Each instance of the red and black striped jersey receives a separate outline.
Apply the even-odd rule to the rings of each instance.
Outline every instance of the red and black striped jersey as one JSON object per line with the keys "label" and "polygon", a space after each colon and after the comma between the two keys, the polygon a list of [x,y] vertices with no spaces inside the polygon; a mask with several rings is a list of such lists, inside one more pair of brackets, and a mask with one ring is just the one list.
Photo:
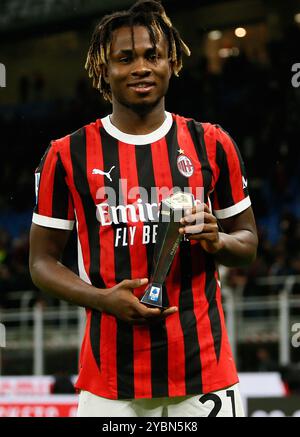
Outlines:
{"label": "red and black striped jersey", "polygon": [[[250,206],[245,170],[238,148],[228,134],[220,126],[199,122],[166,112],[166,120],[160,128],[148,135],[131,135],[123,133],[113,126],[108,116],[86,126],[72,134],[52,142],[36,171],[37,201],[32,221],[39,225],[69,230],[76,224],[78,239],[78,267],[81,278],[99,288],[110,288],[124,279],[150,277],[157,227],[158,207],[166,189],[172,191],[175,187],[191,190],[196,199],[210,203],[216,217],[225,218],[238,214]],[[210,392],[235,384],[238,379],[227,335],[221,301],[220,283],[214,257],[206,253],[197,241],[181,241],[165,283],[165,288],[170,306],[178,306],[179,311],[160,323],[152,326],[132,326],[108,314],[87,308],[87,323],[81,351],[79,374],[76,387],[107,398],[120,399],[182,396]],[[134,290],[137,297],[142,297],[145,287]]]}

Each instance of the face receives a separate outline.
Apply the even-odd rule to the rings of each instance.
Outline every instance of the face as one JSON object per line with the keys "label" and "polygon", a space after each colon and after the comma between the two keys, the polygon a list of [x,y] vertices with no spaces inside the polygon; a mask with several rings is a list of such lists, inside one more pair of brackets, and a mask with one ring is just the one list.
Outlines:
{"label": "face", "polygon": [[106,82],[110,84],[113,104],[117,102],[122,105],[132,109],[153,108],[161,102],[167,91],[172,71],[170,62],[168,58],[168,44],[165,38],[161,37],[157,44],[156,49],[152,46],[147,28],[140,26],[134,26],[134,51],[132,44],[132,37],[130,27],[123,27],[114,31],[112,42],[109,63],[105,75]]}

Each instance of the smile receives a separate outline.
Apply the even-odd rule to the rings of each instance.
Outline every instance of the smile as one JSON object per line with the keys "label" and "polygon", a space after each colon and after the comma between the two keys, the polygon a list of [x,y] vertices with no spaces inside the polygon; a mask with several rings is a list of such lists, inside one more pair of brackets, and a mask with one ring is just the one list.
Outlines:
{"label": "smile", "polygon": [[151,91],[154,87],[155,86],[154,83],[149,83],[139,82],[141,83],[132,84],[128,86],[133,89],[135,92],[140,93],[147,93]]}

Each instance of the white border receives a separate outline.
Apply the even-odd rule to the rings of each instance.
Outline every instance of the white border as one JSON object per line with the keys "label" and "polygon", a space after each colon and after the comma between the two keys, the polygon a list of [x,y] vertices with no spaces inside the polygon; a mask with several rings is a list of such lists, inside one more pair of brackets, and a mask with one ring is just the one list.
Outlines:
{"label": "white border", "polygon": [[80,243],[78,228],[78,221],[77,216],[75,211],[76,219],[77,239],[77,258],[79,274],[80,278],[87,283],[91,285],[91,282],[89,277],[85,269],[83,257],[81,242]]}
{"label": "white border", "polygon": [[33,215],[32,222],[38,225],[47,227],[60,229],[67,230],[72,230],[74,226],[75,220],[67,220],[49,217],[33,213]]}
{"label": "white border", "polygon": [[214,212],[215,216],[219,219],[223,219],[231,217],[238,214],[246,209],[251,206],[251,201],[249,196],[246,197],[246,198],[234,205],[228,208],[227,208],[220,210],[214,210]]}
{"label": "white border", "polygon": [[118,140],[123,142],[127,144],[140,145],[150,144],[159,140],[167,134],[171,128],[173,123],[173,119],[171,113],[165,112],[166,117],[163,123],[159,128],[152,132],[148,134],[144,135],[138,135],[128,134],[121,131],[111,123],[110,119],[110,115],[106,116],[107,117],[101,119],[104,128],[110,135]]}

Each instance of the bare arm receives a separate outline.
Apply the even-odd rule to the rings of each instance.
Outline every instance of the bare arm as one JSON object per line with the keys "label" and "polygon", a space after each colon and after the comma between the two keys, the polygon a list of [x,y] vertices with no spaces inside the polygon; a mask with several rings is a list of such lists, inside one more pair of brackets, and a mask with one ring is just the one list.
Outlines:
{"label": "bare arm", "polygon": [[102,310],[101,297],[104,293],[82,280],[74,273],[60,262],[65,247],[69,238],[71,231],[43,227],[33,223],[30,232],[30,247],[29,264],[31,277],[35,285],[46,292],[58,298],[63,299],[80,306]]}
{"label": "bare arm", "polygon": [[40,226],[33,223],[30,232],[30,252],[29,263],[31,276],[34,283],[37,287],[54,296],[80,306],[87,307],[112,314],[121,319],[130,323],[137,323],[139,324],[148,322],[152,319],[164,318],[176,311],[178,308],[170,308],[161,313],[159,309],[151,309],[140,303],[138,298],[132,293],[133,289],[141,286],[147,283],[147,278],[130,280],[125,280],[113,287],[108,289],[99,289],[87,283],[81,279],[74,273],[60,262],[66,244],[70,235],[70,231],[49,228]]}
{"label": "bare arm", "polygon": [[205,251],[209,253],[214,254],[219,263],[230,267],[247,265],[255,260],[258,241],[255,222],[252,208],[250,207],[241,213],[227,219],[219,220],[221,226],[225,232],[220,232],[217,220],[205,204],[193,208],[192,213],[182,219],[182,224],[185,226],[181,228],[179,232],[188,234],[189,239],[198,240]]}
{"label": "bare arm", "polygon": [[219,235],[223,246],[216,255],[217,260],[222,264],[231,267],[248,265],[254,261],[256,257],[257,248],[258,244],[258,240],[255,222],[253,212],[251,207],[241,213],[227,219],[220,220],[220,223],[225,232],[221,232]]}

